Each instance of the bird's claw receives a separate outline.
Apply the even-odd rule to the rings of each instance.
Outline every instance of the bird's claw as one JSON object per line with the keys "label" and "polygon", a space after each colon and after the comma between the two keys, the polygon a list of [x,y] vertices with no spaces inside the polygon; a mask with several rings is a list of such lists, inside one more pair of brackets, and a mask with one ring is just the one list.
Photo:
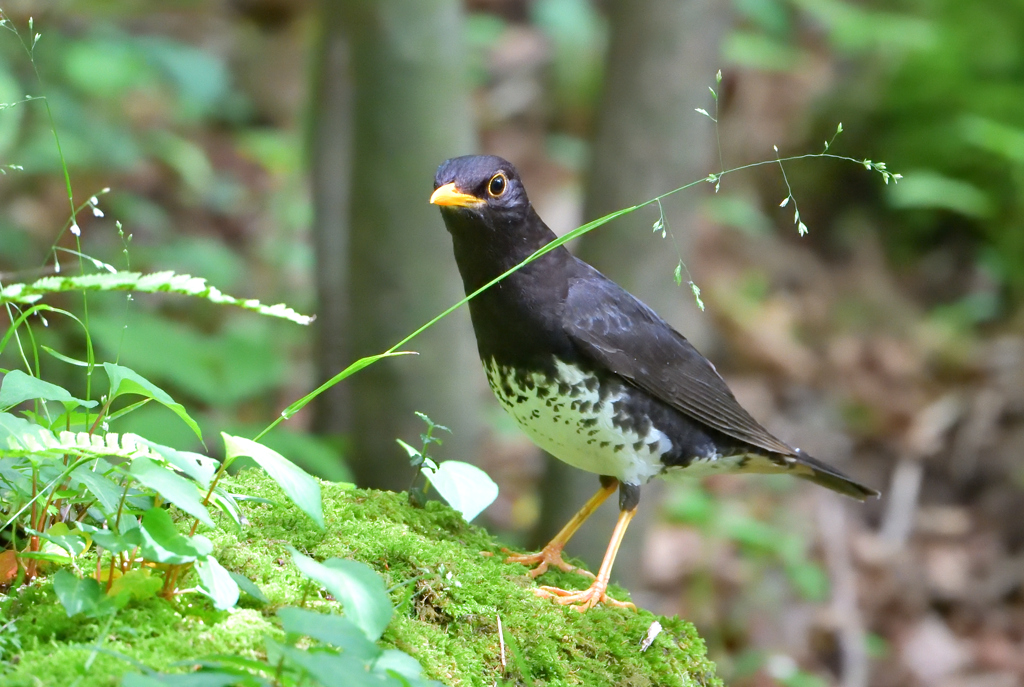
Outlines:
{"label": "bird's claw", "polygon": [[620,608],[626,608],[636,611],[636,606],[629,602],[622,602],[606,595],[607,583],[596,581],[592,586],[585,590],[568,590],[547,586],[538,587],[533,591],[540,597],[550,599],[559,605],[567,605],[578,611],[583,612],[601,603]]}
{"label": "bird's claw", "polygon": [[506,549],[502,549],[508,555],[504,563],[517,563],[528,566],[535,565],[528,573],[531,578],[536,578],[546,572],[551,566],[566,572],[576,572],[594,578],[593,574],[585,570],[572,565],[564,560],[561,547],[549,545],[537,553],[527,554],[516,554]]}

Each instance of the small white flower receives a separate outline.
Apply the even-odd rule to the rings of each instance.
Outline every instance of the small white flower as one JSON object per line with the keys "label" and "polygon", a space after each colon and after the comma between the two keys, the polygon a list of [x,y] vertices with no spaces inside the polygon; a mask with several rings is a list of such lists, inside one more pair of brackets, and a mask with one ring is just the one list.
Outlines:
{"label": "small white flower", "polygon": [[76,224],[78,223],[73,223],[70,228],[71,233],[77,237],[81,237],[81,232],[80,227]]}

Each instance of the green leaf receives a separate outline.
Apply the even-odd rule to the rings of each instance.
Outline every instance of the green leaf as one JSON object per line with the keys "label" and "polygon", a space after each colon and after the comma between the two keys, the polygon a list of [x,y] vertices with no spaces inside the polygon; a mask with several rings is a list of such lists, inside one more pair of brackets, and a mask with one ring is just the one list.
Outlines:
{"label": "green leaf", "polygon": [[236,529],[240,531],[248,522],[243,515],[235,498],[219,486],[214,489],[210,498],[211,502],[230,518]]}
{"label": "green leaf", "polygon": [[980,188],[967,181],[942,175],[932,170],[914,170],[908,173],[902,182],[887,189],[890,205],[899,209],[934,209],[947,210],[974,219],[985,219],[990,217],[997,211],[987,189]]}
{"label": "green leaf", "polygon": [[[261,682],[250,682],[240,675],[227,672],[200,671],[183,674],[172,674],[154,673],[147,675],[136,673],[125,674],[120,683],[121,687],[229,687],[238,685],[259,684],[266,684]],[[261,664],[261,668],[266,669],[266,666]]]}
{"label": "green leaf", "polygon": [[83,367],[88,367],[90,362],[77,360],[64,355],[57,351],[45,345],[40,344],[40,348],[57,359],[74,366]]}
{"label": "green leaf", "polygon": [[93,464],[93,469],[86,465],[81,466],[72,471],[71,476],[85,486],[98,500],[102,509],[108,515],[114,514],[118,508],[121,492],[123,488],[94,468],[100,468],[104,472],[114,469],[107,462],[98,458]]}
{"label": "green leaf", "polygon": [[321,651],[315,652],[302,650],[277,643],[268,637],[266,641],[268,648],[268,655],[274,650],[323,685],[345,685],[345,687],[382,687],[379,677],[368,672],[363,663],[350,656]]}
{"label": "green leaf", "polygon": [[126,540],[139,545],[143,556],[150,561],[161,563],[179,564],[191,562],[208,555],[212,552],[213,547],[209,540],[201,535],[196,535],[190,538],[180,533],[166,510],[159,508],[151,508],[144,514],[141,528],[131,531],[125,535]]}
{"label": "green leaf", "polygon": [[383,651],[380,657],[373,665],[374,672],[382,674],[394,673],[408,680],[417,681],[422,678],[423,671],[421,666],[417,660],[403,651],[396,649],[391,649]]}
{"label": "green leaf", "polygon": [[199,590],[211,598],[217,610],[227,610],[236,606],[239,596],[239,586],[226,569],[212,556],[208,556],[204,559],[196,562],[195,569],[200,579],[201,583]]}
{"label": "green leaf", "polygon": [[173,471],[146,457],[138,457],[130,464],[129,473],[141,483],[160,494],[164,498],[210,527],[215,527],[214,523],[207,509],[203,504],[196,484],[182,477]]}
{"label": "green leaf", "polygon": [[405,450],[408,455],[410,459],[419,459],[420,462],[422,462],[422,455],[420,451],[406,442],[400,439],[396,438],[396,442]]}
{"label": "green leaf", "polygon": [[[80,530],[89,534],[92,538],[95,544],[109,552],[115,554],[128,550],[136,545],[127,541],[119,534],[113,531],[96,527],[87,523],[79,523],[77,526]],[[111,511],[115,512],[116,508]]]}
{"label": "green leaf", "polygon": [[471,521],[495,500],[498,494],[498,486],[483,470],[468,463],[450,460],[441,463],[435,472],[427,475],[432,485],[451,507],[461,513],[467,522]]}
{"label": "green leaf", "polygon": [[219,464],[215,460],[202,454],[186,451],[180,451],[167,446],[140,438],[139,443],[147,446],[173,466],[193,479],[205,489],[208,488]]}
{"label": "green leaf", "polygon": [[316,480],[300,468],[276,452],[254,441],[221,432],[225,442],[225,459],[229,464],[238,457],[245,456],[252,458],[269,474],[291,500],[317,524],[320,529],[324,529],[324,521],[320,486]]}
{"label": "green leaf", "polygon": [[53,589],[69,618],[79,613],[86,613],[93,610],[103,595],[102,591],[98,582],[93,578],[80,579],[67,569],[61,569],[53,576]]}
{"label": "green leaf", "polygon": [[377,641],[390,621],[393,610],[382,578],[369,566],[356,561],[333,558],[321,564],[289,546],[294,561],[303,574],[323,585],[343,606],[346,616],[359,626],[370,640]]}
{"label": "green leaf", "polygon": [[53,525],[45,532],[39,532],[30,529],[26,531],[40,537],[50,543],[63,550],[73,559],[87,549],[88,543],[85,538],[80,535],[71,532],[66,523],[58,522]]}
{"label": "green leaf", "polygon": [[382,651],[377,645],[368,639],[362,629],[346,617],[322,613],[291,607],[283,607],[276,612],[281,621],[283,629],[289,633],[308,636],[321,642],[344,650],[346,656],[352,655],[360,661],[369,662],[381,656]]}
{"label": "green leaf", "polygon": [[229,570],[228,573],[235,582],[239,589],[263,604],[270,604],[269,600],[258,586],[254,582],[244,575]]}
{"label": "green leaf", "polygon": [[177,403],[163,390],[128,368],[111,363],[102,363],[110,382],[110,396],[111,400],[125,394],[136,394],[156,400],[176,414],[191,428],[198,438],[202,441],[202,435],[199,426],[188,414],[183,406]]}
{"label": "green leaf", "polygon": [[40,400],[61,402],[69,410],[77,406],[83,406],[89,408],[96,406],[97,401],[87,401],[75,398],[64,388],[29,375],[19,370],[12,370],[4,376],[3,381],[0,385],[0,408],[7,409],[27,400]]}
{"label": "green leaf", "polygon": [[142,600],[155,597],[163,585],[162,578],[152,576],[150,569],[145,568],[132,570],[120,577],[114,578],[107,596],[117,596],[123,593],[136,600]]}

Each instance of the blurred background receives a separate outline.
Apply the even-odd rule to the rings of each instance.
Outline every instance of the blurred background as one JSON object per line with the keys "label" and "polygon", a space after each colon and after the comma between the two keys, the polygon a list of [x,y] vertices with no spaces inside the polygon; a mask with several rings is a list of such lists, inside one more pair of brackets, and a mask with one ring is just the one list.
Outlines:
{"label": "blurred background", "polygon": [[[440,216],[428,202],[435,167],[446,158],[475,151],[503,155],[518,165],[539,214],[558,232],[726,168],[822,149],[843,123],[830,152],[883,162],[905,177],[895,186],[859,165],[819,158],[760,166],[673,196],[663,204],[668,236],[652,230],[658,211],[640,211],[585,236],[573,249],[656,308],[713,360],[745,406],[774,433],[884,492],[883,499],[861,506],[795,480],[722,476],[681,486],[651,485],[614,574],[644,607],[695,621],[728,685],[1013,687],[1024,682],[1024,5],[1017,1],[901,0],[323,0],[8,0],[0,33],[0,102],[47,97],[0,110],[0,164],[23,166],[0,177],[0,283],[11,284],[79,266],[66,225],[69,209],[51,115],[77,203],[96,193],[101,212],[79,215],[84,252],[124,270],[173,270],[200,276],[229,294],[288,304],[319,317],[310,329],[178,298],[89,295],[87,316],[99,355],[136,369],[194,411],[209,436],[220,430],[252,436],[286,405],[361,356],[380,352],[459,298],[461,286]],[[502,415],[485,384],[464,310],[410,344],[419,354],[363,370],[267,437],[269,444],[323,477],[404,490],[414,475],[395,437],[417,444],[419,410],[453,431],[434,455],[481,464],[503,490],[480,522],[520,545],[541,543],[594,491],[596,479],[546,460]],[[189,430],[163,409],[147,407],[111,427],[192,449]],[[601,557],[616,510],[609,504],[568,548],[594,565]],[[43,344],[81,358],[82,332],[59,320],[34,330]],[[74,389],[82,377],[73,366],[47,357],[43,376]],[[796,204],[811,233],[801,239],[791,218]],[[706,311],[697,308],[687,280],[698,284]],[[687,267],[681,288],[672,277],[681,260]],[[78,296],[55,303],[81,312]],[[19,365],[9,348],[0,367]]]}

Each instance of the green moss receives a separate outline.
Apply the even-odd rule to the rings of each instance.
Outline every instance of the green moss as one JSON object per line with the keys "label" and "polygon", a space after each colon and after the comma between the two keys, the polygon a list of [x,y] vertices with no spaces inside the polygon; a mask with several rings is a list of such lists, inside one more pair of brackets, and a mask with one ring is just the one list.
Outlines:
{"label": "green moss", "polygon": [[[94,619],[79,615],[69,619],[46,581],[25,589],[7,610],[15,620],[22,647],[13,659],[10,672],[0,673],[0,683],[5,687],[74,685],[82,687],[119,685],[122,674],[133,671],[133,665],[121,655],[153,668],[166,668],[177,662],[212,653],[230,653],[255,658],[262,656],[263,636],[270,633],[278,637],[283,633],[257,610],[239,609],[231,613],[214,612],[202,598],[193,606],[175,607],[159,598],[132,604],[120,611],[106,628],[108,618]],[[97,652],[88,671],[85,666],[97,641],[102,638],[101,651]]]}
{"label": "green moss", "polygon": [[[261,656],[264,634],[274,629],[273,613],[280,605],[300,605],[327,610],[337,607],[318,586],[302,578],[285,550],[289,544],[318,559],[341,557],[365,561],[383,575],[396,607],[396,616],[381,641],[417,657],[428,676],[451,686],[492,684],[619,686],[719,684],[701,639],[687,621],[657,617],[649,613],[599,607],[583,614],[536,597],[531,590],[536,586],[521,567],[504,564],[497,543],[484,530],[466,524],[457,513],[436,502],[421,510],[408,507],[404,494],[347,489],[338,485],[324,484],[325,531],[320,531],[261,473],[252,469],[235,479],[234,490],[274,501],[276,505],[255,504],[245,510],[251,525],[239,534],[221,531],[205,532],[214,542],[220,563],[253,579],[271,601],[270,606],[215,613],[201,597],[189,596],[195,608],[177,608],[158,600],[130,606],[117,615],[103,646],[156,669],[214,652]],[[45,583],[23,592],[9,611],[17,620],[23,647],[16,666],[1,678],[4,685],[69,684],[82,672],[89,650],[71,646],[75,643],[93,644],[103,633],[104,620],[68,619]],[[118,676],[132,669],[129,663],[101,653],[80,686],[117,684]],[[582,576],[558,572],[541,577],[543,583],[583,589],[590,581]],[[665,629],[645,653],[638,646],[654,620]],[[500,615],[508,667],[502,669],[498,625]],[[628,598],[622,589],[612,589],[616,598]]]}

